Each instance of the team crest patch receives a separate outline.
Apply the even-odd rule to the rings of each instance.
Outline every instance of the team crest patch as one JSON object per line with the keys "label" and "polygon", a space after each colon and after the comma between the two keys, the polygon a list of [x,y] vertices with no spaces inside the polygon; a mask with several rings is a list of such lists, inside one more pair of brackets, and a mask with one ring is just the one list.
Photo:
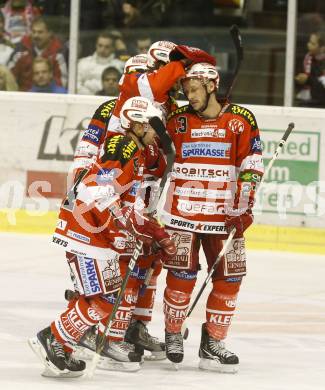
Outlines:
{"label": "team crest patch", "polygon": [[246,261],[245,242],[244,238],[238,238],[232,240],[230,247],[227,251],[224,256],[224,272],[225,276],[244,276],[246,273]]}
{"label": "team crest patch", "polygon": [[239,134],[243,132],[244,130],[244,124],[241,120],[237,119],[231,119],[228,123],[228,128],[235,134]]}
{"label": "team crest patch", "polygon": [[189,232],[182,231],[178,231],[167,229],[167,231],[170,235],[172,239],[175,243],[177,250],[176,255],[173,259],[169,259],[164,263],[164,267],[174,269],[192,269],[192,261],[193,237],[193,233]]}

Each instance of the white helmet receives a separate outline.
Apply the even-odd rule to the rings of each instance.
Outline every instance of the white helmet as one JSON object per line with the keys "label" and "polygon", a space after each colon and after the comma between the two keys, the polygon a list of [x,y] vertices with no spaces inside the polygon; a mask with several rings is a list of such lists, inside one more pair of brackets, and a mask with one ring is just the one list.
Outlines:
{"label": "white helmet", "polygon": [[121,109],[120,116],[121,126],[125,129],[130,129],[133,122],[148,123],[150,118],[157,116],[162,120],[162,113],[159,109],[155,107],[149,99],[143,97],[137,96],[128,99],[123,105]]}
{"label": "white helmet", "polygon": [[190,68],[186,71],[186,75],[184,79],[193,78],[214,80],[216,88],[217,89],[218,89],[219,83],[219,74],[217,70],[216,66],[213,65],[209,63],[196,63]]}
{"label": "white helmet", "polygon": [[124,68],[124,73],[129,73],[135,71],[146,71],[147,69],[147,64],[148,58],[146,54],[139,54],[129,58],[126,62]]}
{"label": "white helmet", "polygon": [[150,68],[154,68],[157,62],[160,61],[164,63],[165,64],[169,63],[169,54],[176,46],[173,42],[167,41],[157,41],[152,44],[149,49],[147,53],[148,58],[147,65]]}

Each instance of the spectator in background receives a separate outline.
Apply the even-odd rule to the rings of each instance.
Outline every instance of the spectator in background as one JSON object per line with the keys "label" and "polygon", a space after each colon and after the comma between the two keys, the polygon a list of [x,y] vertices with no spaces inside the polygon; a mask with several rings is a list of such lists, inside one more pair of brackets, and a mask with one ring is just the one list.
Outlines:
{"label": "spectator in background", "polygon": [[312,87],[315,88],[318,82],[317,79],[322,75],[322,71],[325,49],[325,37],[324,33],[319,32],[317,33],[312,33],[309,38],[307,45],[308,51],[304,58],[303,65],[303,72],[299,73],[294,77],[298,85],[302,87],[296,96],[298,100],[301,105],[313,106],[315,103],[315,95],[314,97],[311,95],[316,92],[314,90],[312,94]]}
{"label": "spectator in background", "polygon": [[49,59],[53,70],[54,79],[57,84],[66,88],[67,82],[67,64],[63,52],[63,43],[53,34],[44,18],[39,17],[32,22],[32,31],[30,36],[25,36],[15,50],[11,57],[8,65],[15,76],[21,91],[29,91],[32,85],[32,64],[34,58],[40,56]]}
{"label": "spectator in background", "polygon": [[140,20],[141,22],[141,15],[139,10],[137,6],[137,2],[133,0],[127,0],[122,2],[123,23],[124,27],[136,27],[139,23]]}
{"label": "spectator in background", "polygon": [[101,88],[101,78],[103,70],[108,67],[113,67],[122,73],[124,66],[124,62],[118,59],[115,54],[114,40],[110,34],[106,33],[102,33],[97,37],[96,46],[96,51],[90,56],[82,58],[78,61],[77,91],[80,94],[95,95]]}
{"label": "spectator in background", "polygon": [[116,68],[112,67],[106,67],[102,73],[102,89],[96,93],[96,95],[103,96],[118,96],[119,92],[119,81],[121,77],[121,74]]}
{"label": "spectator in background", "polygon": [[128,52],[127,46],[125,42],[121,33],[117,30],[111,30],[109,34],[112,38],[114,41],[114,51],[117,58],[122,61],[125,62],[130,58],[130,56]]}
{"label": "spectator in background", "polygon": [[[153,1],[155,2],[136,0],[122,0],[111,3],[115,3],[114,11],[115,15],[115,26],[118,28],[125,28],[156,27],[160,25],[163,20],[171,16],[171,12],[170,14],[164,18],[165,14],[166,6],[165,2],[161,1]],[[170,6],[171,9],[174,8],[176,2],[173,2],[172,6]],[[192,3],[192,1],[187,3]],[[196,17],[198,19],[197,14]]]}
{"label": "spectator in background", "polygon": [[5,21],[5,30],[9,33],[11,42],[15,45],[20,42],[23,36],[30,33],[33,19],[41,14],[38,8],[34,7],[31,0],[8,0],[2,9]]}
{"label": "spectator in background", "polygon": [[62,94],[67,93],[67,90],[63,87],[56,84],[53,78],[53,73],[51,63],[47,58],[40,57],[36,57],[33,61],[32,69],[33,75],[33,85],[29,92],[51,93],[55,93]]}
{"label": "spectator in background", "polygon": [[5,65],[7,65],[8,62],[10,57],[13,52],[14,51],[13,46],[8,38],[9,36],[6,32],[4,28],[4,17],[2,13],[0,11],[0,64]]}
{"label": "spectator in background", "polygon": [[13,75],[7,67],[3,65],[0,65],[0,91],[16,91],[18,90],[18,86],[15,79]]}
{"label": "spectator in background", "polygon": [[146,36],[140,36],[140,37],[136,39],[135,51],[134,55],[141,54],[147,54],[148,51],[152,43],[152,41],[150,37]]}

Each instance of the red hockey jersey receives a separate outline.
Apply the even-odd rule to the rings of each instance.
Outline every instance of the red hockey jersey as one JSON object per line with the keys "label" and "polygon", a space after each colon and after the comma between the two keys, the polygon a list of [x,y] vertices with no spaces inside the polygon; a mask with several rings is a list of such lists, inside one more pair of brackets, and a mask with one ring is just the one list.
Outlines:
{"label": "red hockey jersey", "polygon": [[125,135],[116,135],[106,141],[101,154],[90,171],[84,170],[79,176],[74,186],[69,192],[60,209],[59,220],[53,238],[53,242],[67,251],[79,255],[99,259],[108,259],[112,251],[116,252],[114,241],[119,235],[119,229],[115,226],[114,215],[119,215],[121,204],[132,197],[133,200],[137,198],[137,192],[141,187],[144,165],[144,159],[143,154],[134,141]]}
{"label": "red hockey jersey", "polygon": [[241,214],[253,206],[256,186],[260,181],[264,171],[259,131],[255,117],[248,109],[234,104],[225,104],[217,118],[213,119],[204,119],[196,114],[188,105],[174,111],[169,117],[167,128],[176,149],[176,156],[162,220],[166,225],[200,233],[207,233],[226,234],[224,223],[226,214]]}

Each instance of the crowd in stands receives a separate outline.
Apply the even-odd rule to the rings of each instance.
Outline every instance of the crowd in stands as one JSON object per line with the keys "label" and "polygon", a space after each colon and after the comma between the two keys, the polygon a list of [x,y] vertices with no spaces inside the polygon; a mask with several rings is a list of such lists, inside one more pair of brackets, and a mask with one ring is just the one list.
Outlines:
{"label": "crowd in stands", "polygon": [[[168,27],[172,22],[179,27],[188,23],[197,27],[209,15],[211,20],[214,8],[223,4],[234,4],[233,0],[210,0],[203,3],[198,0],[188,2],[181,0],[162,0],[158,1],[126,0],[115,1],[103,0],[82,0],[82,11],[80,17],[80,35],[77,71],[77,81],[76,90],[77,94],[112,96],[118,95],[118,81],[122,74],[125,63],[130,56],[147,52],[150,46],[158,38],[146,33],[146,27]],[[57,2],[45,0],[0,0],[0,91],[23,91],[57,93],[67,93],[68,77],[69,37],[68,28],[63,34],[58,25],[58,20],[65,16],[69,23],[70,0],[61,0]],[[298,68],[295,76],[296,90],[296,104],[303,106],[318,107],[325,107],[325,37],[321,30],[325,22],[323,17],[316,13],[320,23],[315,23],[315,15],[310,24],[307,13],[303,18],[299,18],[298,31],[306,30],[305,25],[309,26],[308,32],[310,36],[305,57]],[[166,19],[169,8],[173,6],[172,21]],[[167,34],[163,39],[175,40]],[[52,17],[57,18],[55,24],[52,23]],[[176,42],[190,44],[191,42]],[[209,50],[206,46],[201,48]],[[196,47],[197,42],[192,43]]]}
{"label": "crowd in stands", "polygon": [[301,71],[294,77],[299,90],[296,96],[298,105],[306,107],[325,107],[325,33],[321,31],[310,34],[307,46],[307,52],[304,58]]}
{"label": "crowd in stands", "polygon": [[[67,93],[68,75],[68,39],[64,39],[57,31],[51,27],[50,19],[46,13],[50,12],[52,16],[55,11],[46,1],[20,0],[8,0],[0,3],[0,91],[20,91],[58,93]],[[137,37],[127,45],[120,31],[113,28],[98,33],[93,53],[83,56],[81,43],[77,71],[77,94],[117,96],[118,92],[118,82],[123,72],[125,62],[133,55],[141,53],[146,53],[152,42],[151,37],[144,35]],[[115,9],[114,15],[118,15],[116,25],[129,26],[140,25],[141,14],[134,0],[120,2],[119,9]],[[93,2],[88,2],[89,8],[96,9]],[[83,5],[87,6],[87,0]]]}

